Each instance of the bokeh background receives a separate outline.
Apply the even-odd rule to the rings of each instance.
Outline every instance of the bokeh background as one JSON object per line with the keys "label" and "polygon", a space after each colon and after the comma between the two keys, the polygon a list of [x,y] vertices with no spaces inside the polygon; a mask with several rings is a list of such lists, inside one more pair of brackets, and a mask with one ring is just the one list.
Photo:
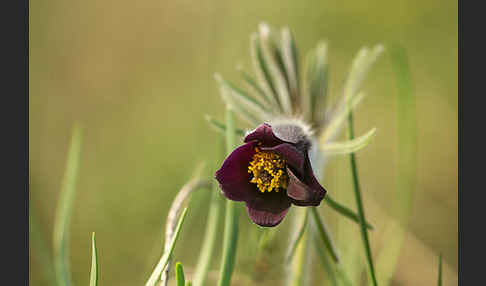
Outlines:
{"label": "bokeh background", "polygon": [[[263,20],[275,27],[288,26],[295,35],[301,57],[322,39],[329,40],[330,92],[337,96],[353,57],[363,45],[400,43],[407,49],[417,109],[417,185],[409,228],[392,285],[433,285],[437,278],[438,254],[444,253],[444,285],[456,285],[458,265],[457,166],[458,33],[457,1],[422,0],[320,1],[188,1],[145,0],[137,1],[85,0],[30,0],[30,72],[29,137],[30,205],[43,232],[46,243],[51,249],[53,221],[73,125],[78,122],[84,129],[81,166],[71,230],[71,258],[73,278],[77,285],[88,285],[91,254],[91,231],[97,234],[101,285],[140,285],[146,281],[161,253],[163,229],[169,206],[177,191],[190,177],[198,162],[207,161],[209,175],[220,160],[221,139],[204,121],[204,113],[223,120],[223,107],[213,75],[216,71],[233,81],[238,80],[237,64],[250,71],[249,36]],[[397,176],[397,89],[389,53],[385,52],[372,70],[364,88],[368,95],[355,114],[358,135],[376,125],[378,132],[372,143],[357,156],[368,218],[378,229],[371,233],[373,252],[377,253],[385,242],[380,240],[381,231],[392,218]],[[191,203],[189,214],[173,257],[183,263],[188,277],[196,263],[207,214],[208,190],[196,193]],[[348,157],[334,157],[328,167],[324,187],[348,206],[355,207],[349,175]],[[251,279],[254,268],[250,241],[254,226],[243,211],[240,219],[241,231],[234,285],[255,285]],[[285,219],[280,228],[266,285],[281,285],[281,259],[290,223]],[[38,252],[31,241],[29,272],[31,285],[49,285],[43,278]],[[360,236],[343,236],[338,233],[337,243],[343,247]],[[326,274],[314,266],[315,278],[312,285],[321,285],[319,278]],[[218,274],[219,256],[213,263],[211,277]],[[351,222],[348,227],[358,229]]]}

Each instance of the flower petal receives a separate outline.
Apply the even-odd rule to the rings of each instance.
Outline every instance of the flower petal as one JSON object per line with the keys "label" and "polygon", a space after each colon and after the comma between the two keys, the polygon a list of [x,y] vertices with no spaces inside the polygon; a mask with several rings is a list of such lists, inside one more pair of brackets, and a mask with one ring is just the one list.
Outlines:
{"label": "flower petal", "polygon": [[255,152],[254,147],[257,142],[250,142],[237,148],[226,158],[221,167],[216,173],[215,176],[220,185],[220,187],[223,193],[228,199],[236,201],[247,201],[251,199],[254,194],[259,194],[255,184],[250,183],[252,175],[248,171],[248,166]]}
{"label": "flower petal", "polygon": [[249,216],[254,223],[266,227],[272,227],[278,225],[283,219],[287,213],[291,205],[291,201],[284,191],[279,192],[261,193],[257,193],[255,197],[251,201],[247,201],[246,205]]}
{"label": "flower petal", "polygon": [[289,165],[293,168],[298,171],[299,175],[303,174],[303,170],[305,159],[304,154],[291,144],[287,143],[283,143],[273,147],[261,147],[262,150],[273,151],[282,157],[286,162]]}
{"label": "flower petal", "polygon": [[285,122],[277,123],[272,125],[272,131],[275,136],[282,141],[291,143],[296,144],[303,141],[306,141],[306,133],[310,133],[310,128],[309,128],[299,121],[295,120],[290,121],[292,122]]}
{"label": "flower petal", "polygon": [[306,157],[305,169],[302,181],[299,179],[291,169],[287,167],[287,173],[289,177],[289,184],[287,190],[287,195],[291,198],[294,205],[301,206],[318,206],[326,194],[326,190],[322,187],[315,177],[312,170],[309,159]]}
{"label": "flower petal", "polygon": [[283,143],[283,141],[277,138],[272,131],[272,129],[270,125],[266,123],[259,125],[253,132],[252,132],[245,137],[244,140],[245,143],[250,142],[256,140],[262,143],[263,146],[270,147]]}

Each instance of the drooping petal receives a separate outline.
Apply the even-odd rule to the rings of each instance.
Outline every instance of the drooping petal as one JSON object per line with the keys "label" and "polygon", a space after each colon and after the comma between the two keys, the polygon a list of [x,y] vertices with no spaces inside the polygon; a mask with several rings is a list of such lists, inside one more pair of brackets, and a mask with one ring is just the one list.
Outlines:
{"label": "drooping petal", "polygon": [[250,142],[256,140],[262,143],[263,146],[270,147],[280,144],[284,142],[276,137],[272,131],[272,129],[270,125],[265,123],[263,124],[262,124],[244,138],[244,143]]}
{"label": "drooping petal", "polygon": [[252,221],[256,224],[266,227],[272,227],[278,225],[283,219],[287,213],[291,205],[291,201],[284,191],[279,192],[263,193],[257,193],[255,197],[251,200],[246,202],[247,211]]}
{"label": "drooping petal", "polygon": [[305,158],[304,154],[291,144],[287,143],[283,143],[272,147],[261,147],[262,150],[273,151],[282,157],[286,162],[289,165],[293,168],[298,171],[299,174],[303,174],[303,170],[304,166]]}
{"label": "drooping petal", "polygon": [[216,172],[215,176],[220,185],[220,187],[224,195],[229,199],[236,201],[249,201],[255,193],[256,195],[258,191],[255,184],[250,183],[252,175],[248,171],[248,166],[255,152],[254,145],[255,147],[256,142],[249,142],[235,149],[224,161],[220,169]]}
{"label": "drooping petal", "polygon": [[315,177],[313,173],[312,168],[310,164],[310,160],[306,157],[305,168],[301,181],[291,169],[287,167],[287,173],[289,177],[289,182],[287,190],[287,195],[291,198],[294,205],[301,206],[318,206],[326,194],[326,190],[322,187]]}

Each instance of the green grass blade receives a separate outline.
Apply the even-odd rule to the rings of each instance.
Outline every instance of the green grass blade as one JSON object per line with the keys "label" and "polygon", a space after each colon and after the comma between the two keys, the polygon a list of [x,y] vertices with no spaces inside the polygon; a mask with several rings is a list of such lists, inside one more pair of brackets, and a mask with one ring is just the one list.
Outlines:
{"label": "green grass blade", "polygon": [[187,281],[186,286],[192,286],[192,285],[191,281]]}
{"label": "green grass blade", "polygon": [[90,277],[90,286],[97,286],[98,284],[98,264],[97,251],[95,234],[93,231],[92,236],[92,259]]}
{"label": "green grass blade", "polygon": [[291,262],[295,253],[295,251],[297,247],[302,239],[304,234],[307,227],[308,216],[308,212],[305,212],[305,216],[301,226],[294,240],[290,243],[290,247],[288,253],[286,257],[286,262],[287,264]]}
{"label": "green grass blade", "polygon": [[439,256],[439,274],[437,280],[437,284],[438,286],[442,286],[442,252]]}
{"label": "green grass blade", "polygon": [[42,268],[42,273],[45,284],[50,285],[56,285],[57,283],[54,268],[50,251],[47,246],[41,229],[37,221],[35,213],[32,207],[32,203],[29,203],[29,236],[30,248],[35,251],[35,256],[37,260],[38,265]]}
{"label": "green grass blade", "polygon": [[[374,286],[378,285],[375,273],[372,255],[369,243],[369,240],[365,221],[366,222],[363,204],[361,194],[357,169],[355,154],[351,152],[350,156],[351,170],[352,172],[354,191],[359,217],[360,227],[362,238],[365,250],[370,273],[372,280]],[[354,134],[353,115],[350,111],[348,119],[348,129],[350,141],[354,138]]]}
{"label": "green grass blade", "polygon": [[347,273],[344,271],[343,266],[342,264],[336,264],[335,267],[337,274],[337,276],[340,280],[344,286],[353,286],[353,284],[350,279]]}
{"label": "green grass blade", "polygon": [[[208,115],[204,115],[206,120],[211,126],[215,128],[215,130],[224,134],[226,133],[226,125],[223,123],[215,119]],[[235,134],[238,136],[243,136],[245,135],[245,131],[242,129],[235,128]]]}
{"label": "green grass blade", "polygon": [[[177,194],[172,203],[167,216],[166,225],[165,237],[164,242],[164,252],[168,251],[170,247],[170,243],[174,234],[176,227],[179,214],[185,204],[189,201],[191,197],[193,192],[200,189],[209,189],[211,186],[211,180],[201,178],[201,173],[204,167],[204,164],[199,164],[191,178],[187,183],[185,183]],[[161,277],[162,285],[167,285],[171,264],[171,259],[169,256],[169,261],[163,272]]]}
{"label": "green grass blade", "polygon": [[316,207],[311,207],[310,210],[313,219],[316,225],[318,232],[319,235],[324,245],[328,250],[332,258],[335,262],[339,262],[339,255],[328,230],[325,223],[319,214]]}
{"label": "green grass blade", "polygon": [[336,277],[336,272],[331,262],[328,258],[328,254],[325,251],[320,245],[320,242],[317,233],[315,233],[313,239],[314,245],[317,250],[318,255],[320,259],[321,263],[322,266],[327,273],[332,286],[338,286],[338,283]]}
{"label": "green grass blade", "polygon": [[[344,216],[358,223],[360,222],[359,215],[354,212],[346,206],[342,205],[336,201],[328,194],[325,195],[324,201],[333,209]],[[366,222],[366,227],[371,230],[375,229],[374,228],[370,223]]]}
{"label": "green grass blade", "polygon": [[211,195],[211,199],[207,221],[206,226],[206,230],[203,245],[201,249],[193,280],[195,286],[204,286],[206,283],[207,276],[214,254],[218,232],[219,225],[218,221],[221,211],[220,195],[219,193],[217,184],[213,184],[213,190]]}
{"label": "green grass blade", "polygon": [[383,236],[383,240],[388,242],[380,252],[377,261],[377,268],[379,271],[379,281],[384,283],[384,285],[389,285],[394,274],[405,238],[407,225],[411,215],[413,200],[413,195],[416,188],[417,148],[417,137],[416,106],[411,77],[406,50],[400,46],[392,46],[390,53],[393,69],[396,75],[396,79],[398,96],[397,128],[398,136],[398,155],[397,170],[399,175],[396,181],[396,187],[395,200],[393,203],[393,217],[397,219],[389,223]]}
{"label": "green grass blade", "polygon": [[[223,246],[222,263],[221,261],[220,275],[218,283],[219,286],[226,286],[230,285],[235,262],[239,227],[239,213],[237,207],[237,202],[236,202],[227,199],[226,204],[225,225],[224,229]],[[227,106],[226,113],[226,138],[227,154],[230,154],[236,146],[235,127],[233,112],[231,106]]]}
{"label": "green grass blade", "polygon": [[376,128],[374,128],[369,131],[361,136],[348,141],[340,142],[330,142],[322,145],[321,149],[325,154],[330,155],[344,155],[356,152],[362,149],[368,145],[374,137],[376,132]]}
{"label": "green grass blade", "polygon": [[146,286],[152,286],[156,285],[156,283],[162,272],[166,266],[173,251],[175,247],[176,242],[178,238],[183,224],[187,213],[187,208],[185,208],[182,213],[175,230],[174,235],[169,246],[169,247],[168,251],[165,251],[155,268],[145,285]]}
{"label": "green grass blade", "polygon": [[442,252],[439,257],[439,261],[438,276],[438,286],[442,286]]}
{"label": "green grass blade", "polygon": [[76,191],[76,186],[79,170],[81,152],[82,138],[82,130],[78,127],[74,127],[68,154],[67,163],[60,194],[57,206],[54,224],[53,238],[54,262],[56,277],[59,285],[68,286],[73,285],[70,271],[69,252],[69,239],[71,219],[73,209],[73,205]]}
{"label": "green grass blade", "polygon": [[185,286],[185,277],[182,264],[179,262],[177,262],[176,265],[176,280],[177,286]]}

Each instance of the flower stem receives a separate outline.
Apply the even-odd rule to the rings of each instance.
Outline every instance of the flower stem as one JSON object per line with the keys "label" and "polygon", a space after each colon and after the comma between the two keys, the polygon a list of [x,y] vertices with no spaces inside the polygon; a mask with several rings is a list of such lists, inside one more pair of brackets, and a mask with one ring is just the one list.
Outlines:
{"label": "flower stem", "polygon": [[[311,228],[307,227],[307,230],[303,234],[296,247],[295,253],[292,259],[291,270],[287,279],[287,286],[301,286],[306,285],[309,280],[307,275],[306,275],[309,270],[308,263],[309,255],[309,240],[310,236]],[[306,208],[297,208],[293,223],[294,223],[295,229],[298,229],[298,226],[301,225],[306,216],[308,216]]]}
{"label": "flower stem", "polygon": [[[239,213],[237,207],[237,203],[227,199],[226,206],[226,211],[224,231],[222,261],[220,271],[220,276],[218,286],[226,286],[230,285],[232,273],[233,273],[235,261],[238,236],[239,222]],[[227,154],[231,153],[236,144],[234,117],[231,106],[228,106],[226,110],[226,136]]]}
{"label": "flower stem", "polygon": [[[368,264],[372,280],[374,286],[377,286],[377,282],[374,269],[371,251],[370,248],[368,235],[366,227],[366,223],[363,204],[361,194],[357,169],[355,154],[351,152],[350,159],[353,180],[354,190],[357,206],[359,217],[360,224],[360,228],[365,249]],[[354,137],[353,113],[350,110],[348,117],[348,133],[351,141]]]}
{"label": "flower stem", "polygon": [[218,192],[218,188],[215,183],[212,189],[210,207],[206,227],[207,227],[204,240],[199,259],[195,272],[193,280],[193,285],[198,286],[202,286],[206,284],[206,280],[209,269],[213,256],[216,243],[217,234],[218,228],[218,220],[221,210],[220,202],[220,198]]}
{"label": "flower stem", "polygon": [[[201,179],[199,173],[201,169],[201,166],[192,179],[184,185],[176,196],[169,210],[166,225],[166,230],[164,248],[164,252],[169,251],[170,245],[176,229],[177,223],[177,217],[183,207],[184,202],[188,201],[194,191],[201,188],[211,188],[211,182],[206,179]],[[171,264],[171,257],[169,257],[169,260],[162,274],[161,279],[162,283],[161,286],[168,286],[169,275]]]}
{"label": "flower stem", "polygon": [[336,247],[335,247],[333,242],[329,231],[324,221],[320,216],[317,210],[317,208],[311,206],[310,210],[311,214],[314,221],[319,234],[322,240],[323,244],[324,244],[335,263],[339,263],[339,256]]}
{"label": "flower stem", "polygon": [[436,285],[441,286],[442,286],[442,253],[440,253],[439,260],[438,278],[438,284]]}

